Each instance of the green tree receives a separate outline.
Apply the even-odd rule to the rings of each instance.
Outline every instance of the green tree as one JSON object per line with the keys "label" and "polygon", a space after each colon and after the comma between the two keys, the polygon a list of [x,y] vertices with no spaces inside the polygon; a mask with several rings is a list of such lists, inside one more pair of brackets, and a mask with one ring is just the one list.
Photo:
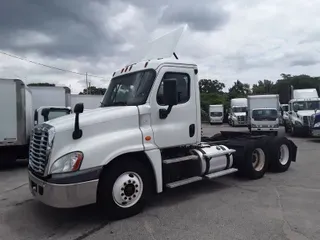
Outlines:
{"label": "green tree", "polygon": [[259,80],[257,84],[253,84],[252,89],[252,94],[257,94],[255,95],[262,94],[270,94],[275,93],[276,90],[273,82],[265,79],[266,80]]}
{"label": "green tree", "polygon": [[26,86],[55,86],[55,84],[49,83],[30,83]]}
{"label": "green tree", "polygon": [[85,88],[82,92],[78,93],[81,95],[82,94],[97,95],[104,95],[106,91],[106,88],[98,88],[94,86],[89,86],[91,87]]}
{"label": "green tree", "polygon": [[231,88],[229,88],[229,100],[233,98],[237,98],[246,97],[251,93],[250,86],[249,84],[243,83],[241,81],[237,80]]}
{"label": "green tree", "polygon": [[220,82],[217,80],[206,79],[202,79],[199,81],[199,85],[200,93],[222,93],[222,91],[225,87],[225,84]]}

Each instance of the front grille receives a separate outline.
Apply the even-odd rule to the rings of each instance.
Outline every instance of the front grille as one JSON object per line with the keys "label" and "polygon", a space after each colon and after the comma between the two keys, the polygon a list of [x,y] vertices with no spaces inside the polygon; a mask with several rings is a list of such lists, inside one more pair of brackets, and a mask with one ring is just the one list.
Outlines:
{"label": "front grille", "polygon": [[49,135],[49,126],[44,124],[34,128],[31,139],[30,143],[29,152],[29,166],[31,169],[35,174],[43,176],[44,174],[48,159],[48,153],[47,151]]}
{"label": "front grille", "polygon": [[308,116],[303,116],[303,125],[306,126],[310,126],[311,119],[310,118],[312,117]]}
{"label": "front grille", "polygon": [[246,119],[247,121],[246,116],[237,116],[237,119],[239,123],[243,123],[243,124],[247,122]]}

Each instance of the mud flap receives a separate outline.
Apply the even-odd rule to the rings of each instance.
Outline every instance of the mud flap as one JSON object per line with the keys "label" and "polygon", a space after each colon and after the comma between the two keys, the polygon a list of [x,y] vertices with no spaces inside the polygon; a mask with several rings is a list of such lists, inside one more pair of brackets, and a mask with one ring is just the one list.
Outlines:
{"label": "mud flap", "polygon": [[288,140],[290,144],[290,149],[292,156],[292,160],[290,161],[296,162],[297,152],[297,147],[296,145],[292,140],[288,139]]}

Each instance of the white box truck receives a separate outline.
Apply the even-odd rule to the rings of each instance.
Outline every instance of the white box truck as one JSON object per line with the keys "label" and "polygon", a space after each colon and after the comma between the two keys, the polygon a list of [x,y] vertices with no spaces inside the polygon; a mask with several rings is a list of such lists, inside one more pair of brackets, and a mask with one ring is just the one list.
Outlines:
{"label": "white box truck", "polygon": [[32,98],[30,90],[21,80],[15,79],[0,79],[0,129],[0,165],[10,165],[15,162],[17,158],[28,158],[28,146],[33,125],[32,118]]}
{"label": "white box truck", "polygon": [[83,103],[84,105],[84,109],[94,109],[100,107],[103,96],[104,95],[94,95],[72,94],[68,94],[68,106],[70,106],[72,110],[73,109],[77,103]]}
{"label": "white box truck", "polygon": [[66,115],[71,113],[70,107],[68,107],[68,99],[65,87],[55,86],[29,86],[32,93],[33,111],[34,125],[42,123],[51,119]]}
{"label": "white box truck", "polygon": [[312,125],[311,118],[312,115],[319,112],[320,106],[320,99],[316,89],[292,89],[292,98],[289,102],[289,110],[288,114],[289,118],[286,125],[286,132],[290,132],[293,135],[303,135],[307,136],[307,135],[311,134]]}
{"label": "white box truck", "polygon": [[223,123],[224,113],[224,106],[221,104],[217,105],[209,105],[209,110],[210,122],[211,126],[213,124],[221,124]]}
{"label": "white box truck", "polygon": [[[147,53],[141,60],[137,59],[113,74],[111,82],[99,108],[85,111],[83,104],[77,104],[74,109],[74,114],[54,119],[35,127],[29,151],[38,153],[39,158],[29,157],[29,188],[35,198],[48,205],[60,208],[68,208],[97,203],[103,213],[110,219],[117,219],[131,216],[140,212],[151,195],[163,192],[165,188],[173,188],[194,182],[218,177],[237,172],[250,179],[260,179],[271,166],[274,171],[284,172],[288,169],[292,161],[296,161],[297,147],[292,141],[284,137],[271,137],[259,136],[253,137],[247,133],[239,132],[225,132],[210,138],[201,138],[201,118],[200,95],[198,83],[198,65],[170,58],[175,49],[169,49],[161,51],[161,47],[176,46],[170,39],[181,35],[179,29],[151,43],[151,47],[146,47]],[[279,155],[280,148],[285,149],[287,154]],[[117,91],[122,88],[124,92]]]}
{"label": "white box truck", "polygon": [[275,94],[270,95],[252,95],[247,97],[248,105],[248,117],[249,125],[248,127],[251,133],[255,134],[256,133],[268,134],[269,133],[276,135],[278,134],[279,127],[280,107],[279,99],[279,95]]}
{"label": "white box truck", "polygon": [[245,98],[235,98],[230,100],[230,107],[228,119],[229,124],[234,127],[237,126],[247,126],[247,99]]}

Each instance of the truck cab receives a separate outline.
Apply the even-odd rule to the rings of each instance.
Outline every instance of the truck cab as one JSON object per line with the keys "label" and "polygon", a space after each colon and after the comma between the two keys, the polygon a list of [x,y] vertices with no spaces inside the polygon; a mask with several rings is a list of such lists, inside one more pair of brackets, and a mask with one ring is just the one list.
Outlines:
{"label": "truck cab", "polygon": [[311,116],[316,113],[317,113],[320,108],[320,99],[316,89],[297,89],[293,91],[293,96],[294,98],[289,101],[289,106],[288,117],[289,115],[288,124],[288,128],[292,135],[298,134],[309,135],[311,132],[312,125],[311,120]]}
{"label": "truck cab", "polygon": [[234,127],[237,126],[247,126],[247,99],[245,98],[235,98],[230,100],[230,107],[228,120],[230,125]]}
{"label": "truck cab", "polygon": [[211,126],[213,124],[221,124],[223,123],[224,115],[224,108],[222,104],[218,104],[220,105],[209,105],[209,110],[210,122]]}
{"label": "truck cab", "polygon": [[279,102],[279,95],[253,95],[248,97],[248,115],[249,125],[248,127],[251,133],[271,133],[277,135],[279,128],[280,109]]}
{"label": "truck cab", "polygon": [[[159,57],[159,48],[165,45],[152,43],[156,55],[152,56],[150,48],[146,58],[128,65],[114,73],[99,108],[84,111],[85,105],[76,103],[72,114],[53,119],[39,125],[34,128],[30,144],[28,173],[30,191],[36,199],[50,206],[61,208],[71,208],[96,203],[109,219],[118,219],[134,215],[140,212],[151,194],[162,193],[165,188],[174,188],[195,182],[218,177],[237,172],[250,179],[257,179],[263,177],[271,161],[275,170],[285,172],[296,157],[297,148],[292,141],[285,138],[252,138],[239,132],[237,137],[229,138],[226,133],[215,138],[205,139],[201,137],[201,108],[198,81],[198,68],[196,64],[183,61],[171,58],[164,54]],[[284,159],[276,157],[281,147],[287,150]],[[172,32],[174,37],[179,36],[179,32]]]}

